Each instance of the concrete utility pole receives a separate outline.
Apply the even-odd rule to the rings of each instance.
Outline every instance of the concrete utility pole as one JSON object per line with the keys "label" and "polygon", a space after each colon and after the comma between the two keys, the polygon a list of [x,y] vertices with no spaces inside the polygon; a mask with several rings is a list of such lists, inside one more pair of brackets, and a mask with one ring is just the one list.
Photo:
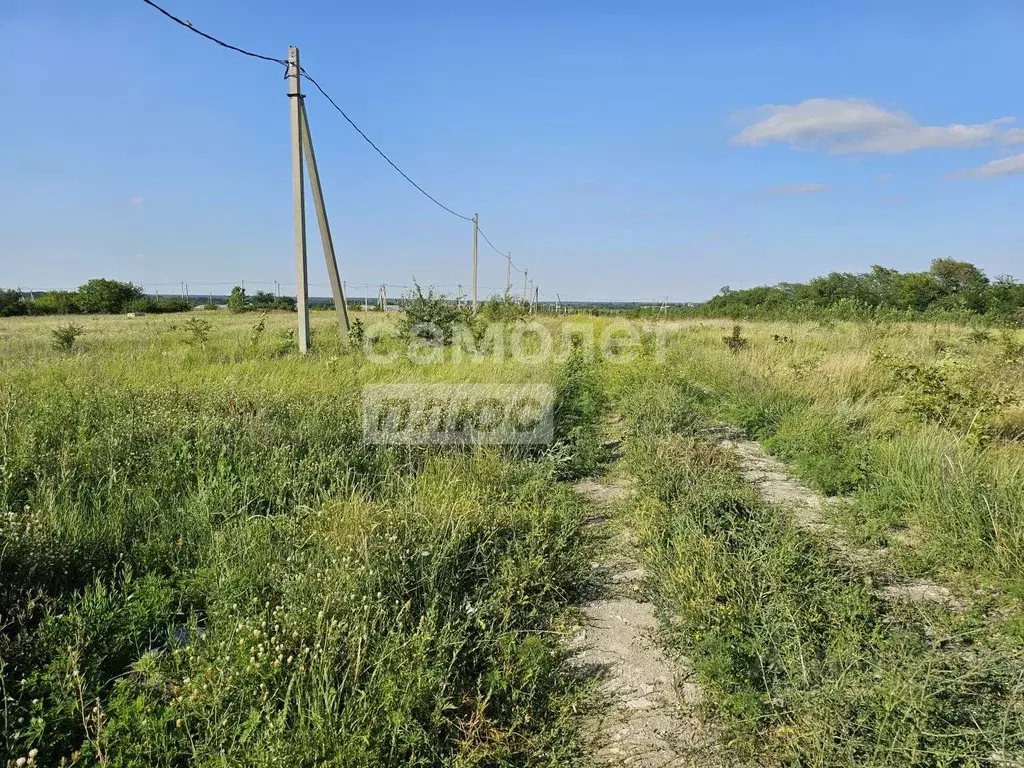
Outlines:
{"label": "concrete utility pole", "polygon": [[527,302],[527,287],[528,273],[528,269],[525,269],[523,275],[523,292],[522,301],[525,305]]}
{"label": "concrete utility pole", "polygon": [[511,289],[511,278],[512,256],[511,252],[507,253],[506,272],[506,278],[505,297],[508,301]]}
{"label": "concrete utility pole", "polygon": [[294,231],[295,263],[297,283],[296,298],[298,317],[298,345],[300,354],[308,354],[310,329],[308,301],[308,278],[306,242],[303,167],[303,115],[300,79],[299,50],[292,45],[288,52],[287,81],[287,92],[290,102],[291,153]]}
{"label": "concrete utility pole", "polygon": [[457,284],[458,292],[456,301],[456,305],[461,308],[462,304],[463,292],[462,284]]}
{"label": "concrete utility pole", "polygon": [[472,294],[472,309],[475,314],[478,308],[478,235],[479,231],[478,222],[478,214],[475,213],[473,217],[473,245]]}
{"label": "concrete utility pole", "polygon": [[534,295],[532,309],[532,313],[535,314],[537,310],[537,305],[539,298],[539,286],[534,285]]}
{"label": "concrete utility pole", "polygon": [[280,299],[280,290],[279,281],[275,280],[275,296]]}
{"label": "concrete utility pole", "polygon": [[556,296],[555,313],[556,315],[560,313],[561,308],[561,304],[560,295],[556,292]]}
{"label": "concrete utility pole", "polygon": [[[320,232],[324,255],[343,342],[347,339],[349,330],[349,320],[344,287],[341,283],[329,224],[324,203],[323,195],[305,107],[304,99],[299,98],[302,135],[301,139]],[[298,60],[296,50],[296,66]]]}

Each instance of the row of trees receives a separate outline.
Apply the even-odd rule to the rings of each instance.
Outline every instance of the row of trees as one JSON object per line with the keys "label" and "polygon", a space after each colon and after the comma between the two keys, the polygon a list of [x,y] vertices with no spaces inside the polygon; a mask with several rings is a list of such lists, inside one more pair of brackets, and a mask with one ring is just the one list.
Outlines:
{"label": "row of trees", "polygon": [[251,310],[263,311],[272,310],[280,310],[295,311],[297,307],[296,299],[288,296],[276,296],[270,292],[258,291],[250,296],[241,286],[234,286],[231,291],[227,300],[228,309],[233,312],[243,312]]}
{"label": "row of trees", "polygon": [[178,312],[190,310],[193,304],[182,298],[152,298],[145,296],[140,288],[131,283],[105,279],[92,279],[74,291],[49,291],[28,299],[20,290],[0,289],[0,316],[70,314],[118,314],[128,312]]}
{"label": "row of trees", "polygon": [[726,287],[716,296],[698,308],[700,315],[740,317],[792,315],[802,313],[810,315],[821,314],[823,310],[892,310],[929,316],[983,316],[997,321],[1024,322],[1024,285],[1006,275],[991,279],[973,264],[948,258],[933,260],[928,271],[904,273],[877,265],[865,274],[834,273],[803,283],[786,283],[735,291]]}

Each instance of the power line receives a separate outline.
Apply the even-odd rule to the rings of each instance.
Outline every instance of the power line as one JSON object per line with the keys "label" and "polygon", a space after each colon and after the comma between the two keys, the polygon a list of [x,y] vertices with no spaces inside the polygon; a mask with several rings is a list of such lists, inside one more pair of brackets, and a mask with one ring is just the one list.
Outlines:
{"label": "power line", "polygon": [[142,1],[173,21],[198,35],[218,45],[228,49],[256,59],[277,63],[287,67],[288,63],[286,60],[253,52],[230,44],[198,29],[189,21],[180,18],[174,15],[151,0],[142,0]]}
{"label": "power line", "polygon": [[491,248],[496,253],[503,258],[506,258],[506,254],[498,250],[489,239],[483,231],[483,230],[478,227],[478,233]]}
{"label": "power line", "polygon": [[[369,145],[405,180],[424,196],[444,211],[464,221],[472,222],[473,218],[460,213],[447,206],[428,192],[399,167],[354,121],[326,91],[310,73],[300,66],[300,75],[309,81],[330,104]],[[282,65],[287,69],[289,65],[287,60],[261,54],[236,46],[198,29],[189,21],[176,16],[151,0],[141,0],[146,4],[153,8],[169,19],[188,30],[222,47],[249,57]],[[479,233],[487,244],[496,253],[503,258],[508,257],[496,248],[483,231],[478,229]],[[526,273],[512,262],[511,267],[521,275]]]}
{"label": "power line", "polygon": [[[478,227],[478,233],[492,250],[504,259],[507,258],[507,254],[503,253],[498,249],[496,248],[483,231],[483,230]],[[514,262],[512,262],[511,267],[516,271],[522,274],[523,270],[516,266]]]}
{"label": "power line", "polygon": [[472,217],[466,216],[455,211],[442,203],[430,194],[412,179],[373,142],[345,112],[308,72],[300,67],[300,74],[308,80],[342,116],[350,125],[389,165],[422,194],[442,209],[454,216],[468,222],[472,222]]}

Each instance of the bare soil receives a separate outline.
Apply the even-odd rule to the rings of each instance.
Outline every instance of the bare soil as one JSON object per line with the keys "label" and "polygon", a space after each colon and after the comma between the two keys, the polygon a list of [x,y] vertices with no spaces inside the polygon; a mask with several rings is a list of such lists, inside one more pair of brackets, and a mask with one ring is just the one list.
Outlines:
{"label": "bare soil", "polygon": [[604,571],[606,588],[604,595],[583,607],[584,623],[574,641],[576,664],[600,679],[601,705],[585,724],[594,762],[597,766],[628,766],[636,768],[719,765],[712,757],[713,739],[698,717],[699,689],[685,659],[668,658],[655,640],[659,625],[653,606],[644,596],[645,571],[637,562],[635,537],[629,527],[623,527],[616,518],[615,506],[629,497],[629,478],[586,479],[575,486],[596,507],[592,524],[613,527],[604,558],[594,566]]}

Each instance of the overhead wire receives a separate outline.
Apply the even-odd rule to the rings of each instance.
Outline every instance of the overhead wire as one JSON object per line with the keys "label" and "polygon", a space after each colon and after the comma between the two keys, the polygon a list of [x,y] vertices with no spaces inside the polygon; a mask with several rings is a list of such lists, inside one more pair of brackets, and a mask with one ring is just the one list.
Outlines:
{"label": "overhead wire", "polygon": [[253,52],[231,44],[198,29],[190,21],[179,18],[151,0],[142,0],[142,1],[173,21],[200,36],[222,47],[256,59],[277,63],[287,67],[287,60]]}
{"label": "overhead wire", "polygon": [[[460,213],[443,203],[428,192],[396,164],[354,121],[307,70],[300,66],[299,75],[309,81],[316,89],[359,135],[373,149],[404,179],[424,196],[444,211],[464,221],[471,222],[474,218]],[[286,68],[286,76],[289,64],[287,60],[258,53],[229,43],[197,28],[189,21],[173,14],[152,0],[141,0],[146,4],[180,26],[219,46],[252,58],[279,64]],[[503,258],[507,258],[506,254],[501,252],[478,226],[478,231],[488,246]],[[521,274],[526,273],[513,262],[510,266]]]}
{"label": "overhead wire", "polygon": [[454,216],[465,221],[472,222],[473,218],[457,212],[441,202],[429,193],[404,172],[387,154],[383,152],[349,116],[305,69],[300,66],[300,74],[312,84],[342,116],[359,135],[397,172],[409,183],[422,194],[442,209]]}

